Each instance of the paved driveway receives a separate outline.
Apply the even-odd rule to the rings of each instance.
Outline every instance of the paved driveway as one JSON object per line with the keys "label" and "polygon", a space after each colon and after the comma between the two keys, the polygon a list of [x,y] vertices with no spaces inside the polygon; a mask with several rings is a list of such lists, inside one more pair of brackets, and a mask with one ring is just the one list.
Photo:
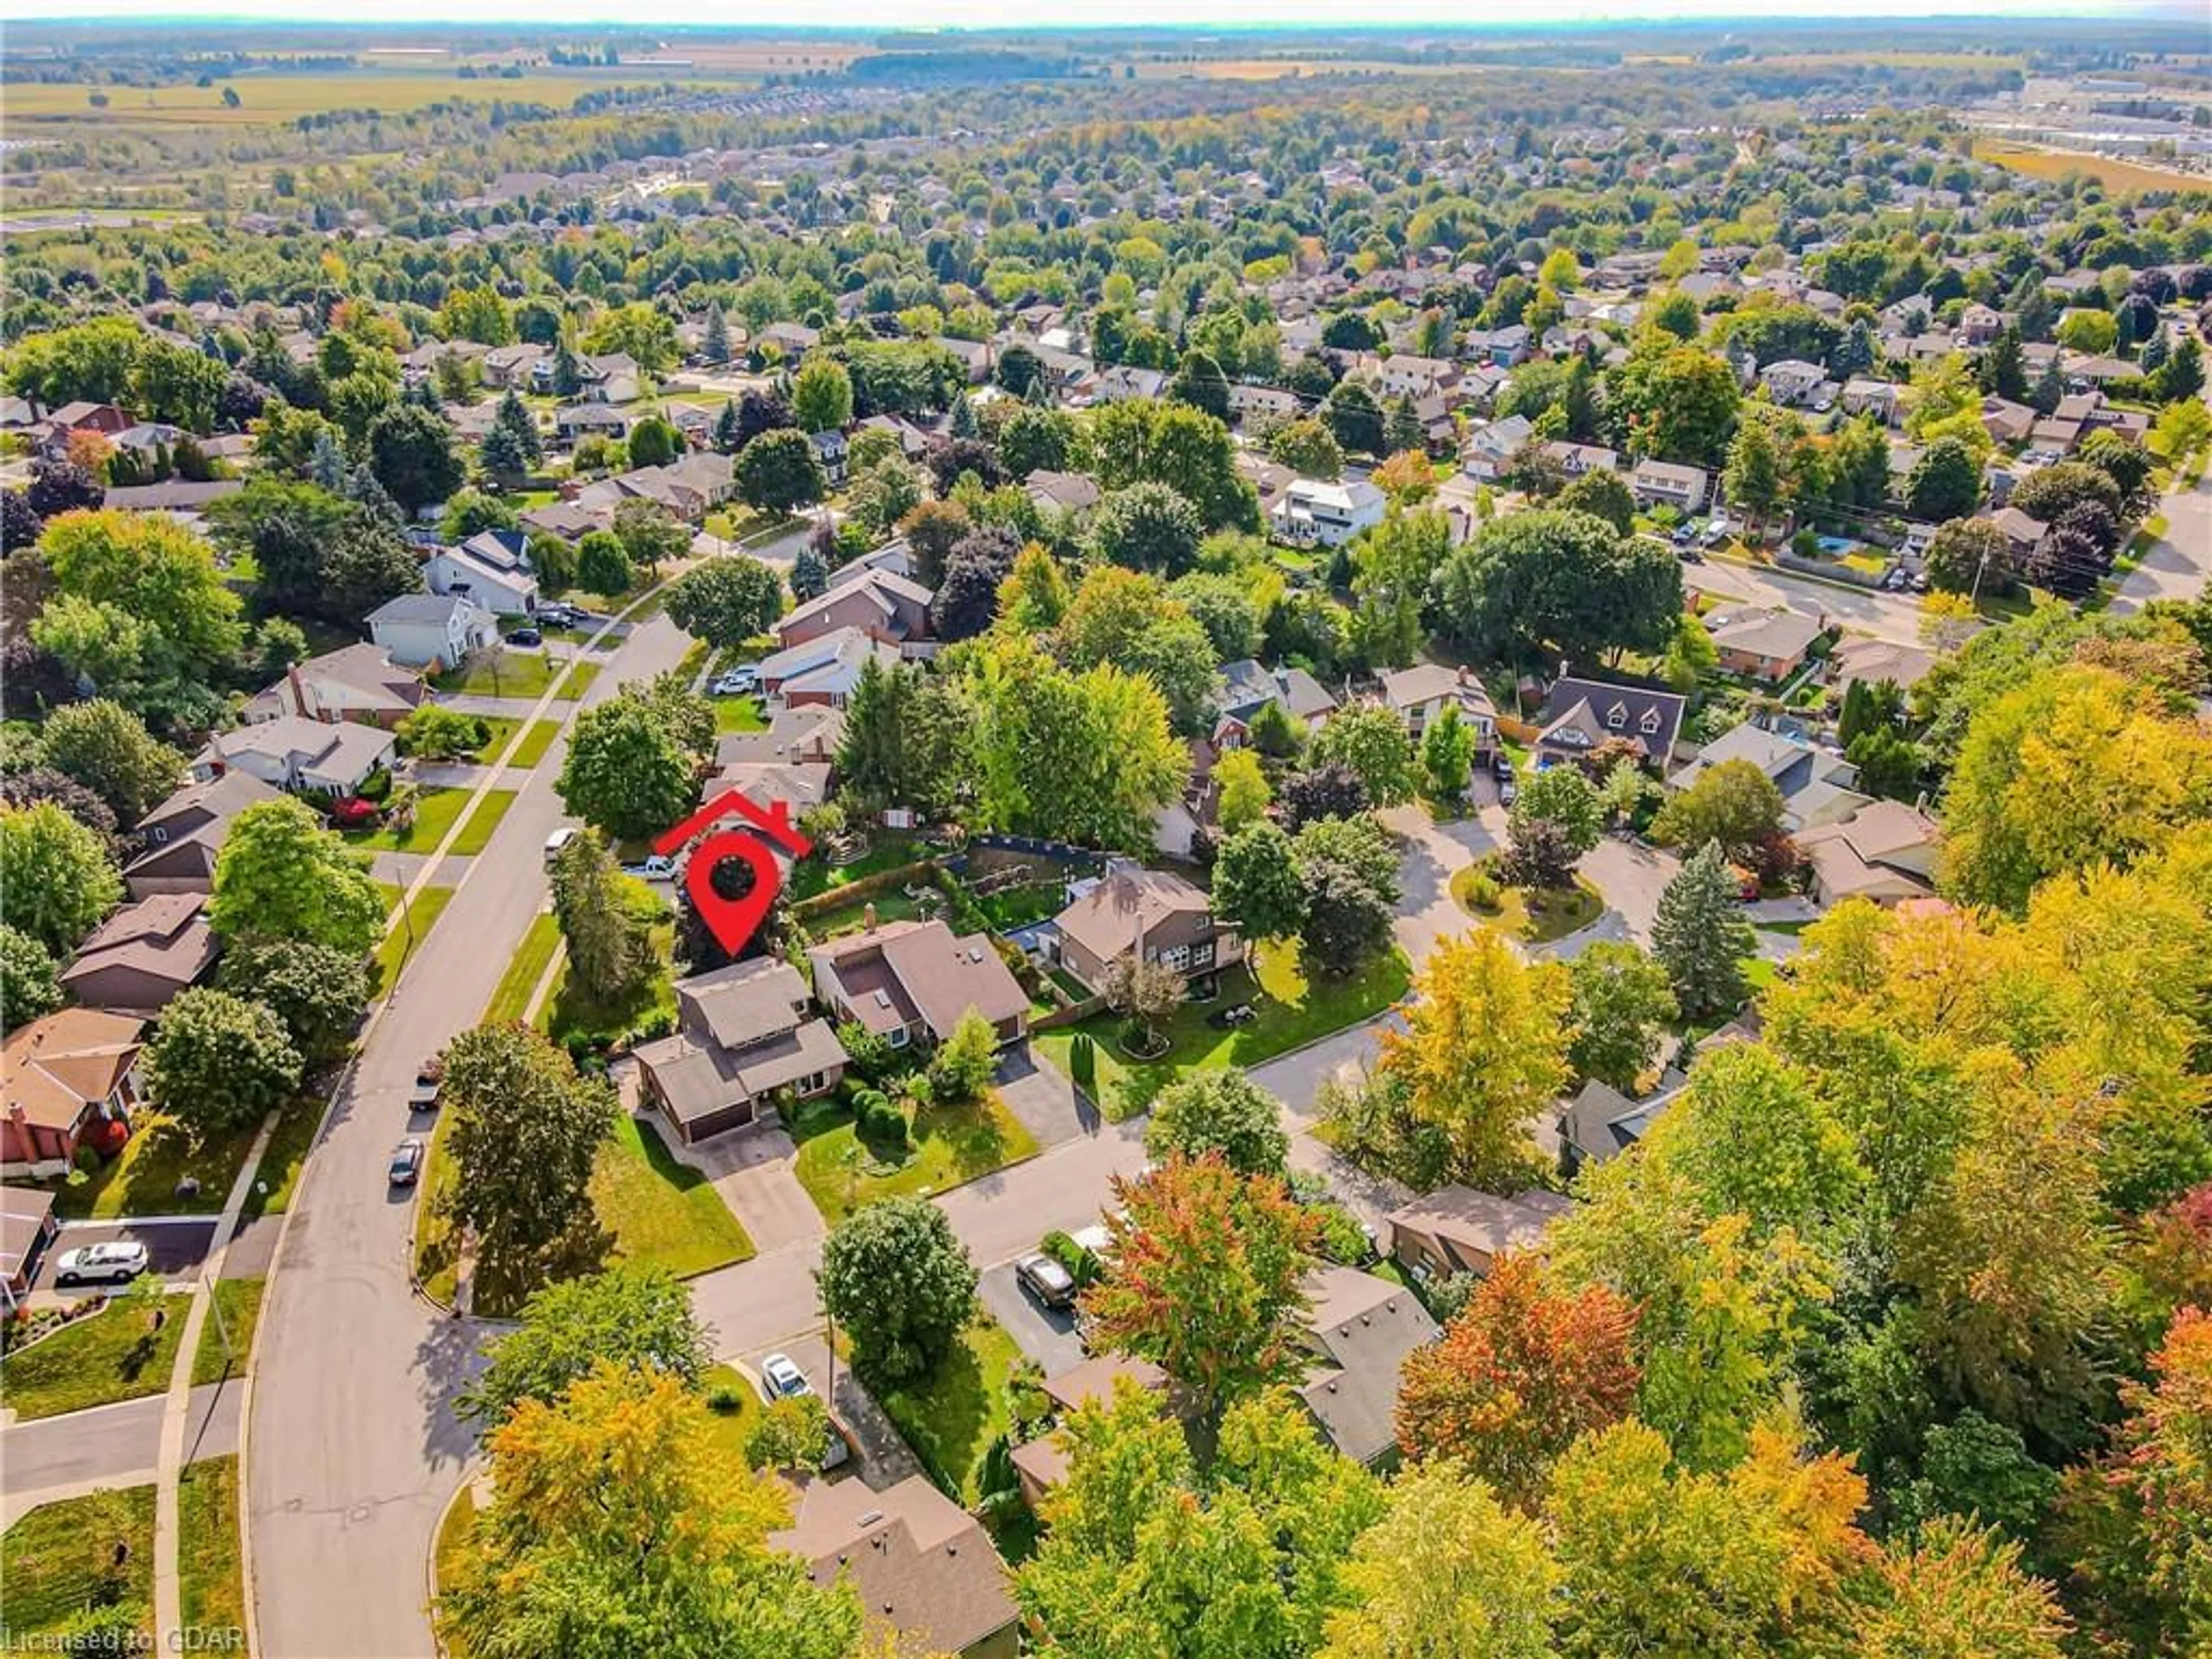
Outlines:
{"label": "paved driveway", "polygon": [[1498,848],[1503,837],[1503,812],[1492,805],[1480,815],[1443,823],[1437,823],[1422,805],[1412,805],[1389,809],[1381,815],[1383,823],[1401,840],[1401,896],[1393,928],[1397,942],[1418,966],[1441,938],[1455,936],[1468,927],[1468,920],[1449,892],[1449,880],[1456,872]]}
{"label": "paved driveway", "polygon": [[1053,1065],[1039,1057],[1025,1042],[1011,1048],[1002,1054],[996,1079],[1001,1099],[1043,1146],[1049,1147],[1097,1131],[1103,1121],[1095,1107],[1078,1094],[1069,1079]]}
{"label": "paved driveway", "polygon": [[[155,1480],[166,1395],[157,1395],[8,1427],[0,1433],[0,1463],[6,1467],[5,1498],[0,1498],[0,1528],[40,1504],[91,1489],[135,1486]],[[204,1384],[191,1390],[185,1443],[185,1462],[224,1455],[238,1449],[241,1383]]]}
{"label": "paved driveway", "polygon": [[1608,908],[1600,923],[1564,944],[1584,945],[1597,938],[1629,938],[1648,947],[1661,894],[1681,866],[1680,861],[1671,852],[1606,836],[1579,861],[1578,871],[1599,890]]}
{"label": "paved driveway", "polygon": [[88,1296],[113,1294],[119,1287],[108,1283],[59,1285],[54,1263],[64,1252],[98,1243],[131,1242],[145,1245],[149,1254],[149,1271],[172,1284],[188,1283],[198,1271],[212,1243],[216,1217],[210,1216],[164,1220],[154,1219],[64,1223],[60,1233],[43,1255],[33,1293],[33,1303],[76,1301]]}
{"label": "paved driveway", "polygon": [[769,1351],[784,1352],[797,1364],[816,1392],[828,1401],[831,1411],[855,1445],[857,1468],[852,1471],[873,1491],[881,1492],[921,1472],[919,1463],[890,1422],[846,1364],[836,1364],[832,1385],[830,1350],[819,1334],[809,1334],[740,1358],[738,1364],[757,1382],[760,1361]]}
{"label": "paved driveway", "polygon": [[757,1125],[717,1137],[698,1146],[684,1146],[658,1122],[654,1123],[672,1155],[707,1176],[752,1240],[757,1249],[764,1253],[820,1239],[826,1231],[822,1216],[794,1174],[795,1145],[781,1127]]}
{"label": "paved driveway", "polygon": [[1055,1375],[1082,1363],[1085,1354],[1072,1311],[1047,1309],[1022,1287],[1016,1278],[1013,1266],[1010,1261],[990,1268],[979,1276],[979,1297],[1024,1354],[1042,1367],[1048,1376]]}

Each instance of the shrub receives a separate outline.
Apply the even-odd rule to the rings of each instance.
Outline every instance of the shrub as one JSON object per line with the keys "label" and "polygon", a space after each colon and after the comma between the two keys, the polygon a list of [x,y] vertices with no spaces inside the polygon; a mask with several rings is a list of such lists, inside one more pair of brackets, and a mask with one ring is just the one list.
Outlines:
{"label": "shrub", "polygon": [[1479,872],[1470,877],[1468,884],[1468,898],[1475,908],[1488,913],[1496,913],[1502,905],[1503,890],[1498,880],[1487,872]]}
{"label": "shrub", "polygon": [[102,1159],[98,1151],[89,1144],[81,1144],[76,1150],[72,1161],[76,1169],[88,1176],[96,1173],[101,1166]]}
{"label": "shrub", "polygon": [[708,1393],[707,1403],[710,1410],[719,1415],[727,1416],[735,1414],[741,1409],[742,1401],[738,1390],[730,1385],[717,1385]]}
{"label": "shrub", "polygon": [[1055,1230],[1046,1234],[1040,1243],[1041,1251],[1056,1262],[1070,1274],[1079,1290],[1086,1288],[1101,1276],[1101,1266],[1096,1255],[1064,1231]]}
{"label": "shrub", "polygon": [[1072,1079],[1078,1087],[1095,1097],[1097,1062],[1096,1042],[1090,1034],[1079,1032],[1072,1040],[1070,1047],[1070,1063]]}

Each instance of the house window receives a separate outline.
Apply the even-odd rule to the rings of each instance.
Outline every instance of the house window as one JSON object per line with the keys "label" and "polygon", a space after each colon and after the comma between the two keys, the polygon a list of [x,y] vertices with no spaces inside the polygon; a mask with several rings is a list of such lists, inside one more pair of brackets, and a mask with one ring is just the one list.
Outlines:
{"label": "house window", "polygon": [[1214,942],[1210,940],[1191,948],[1189,954],[1190,965],[1194,969],[1202,970],[1212,968],[1216,958],[1216,947]]}
{"label": "house window", "polygon": [[1607,726],[1613,730],[1619,730],[1625,725],[1626,716],[1624,706],[1616,703],[1609,711],[1607,717]]}
{"label": "house window", "polygon": [[906,1047],[909,1041],[909,1032],[907,1027],[901,1026],[886,1034],[886,1039],[890,1046],[896,1048]]}
{"label": "house window", "polygon": [[1157,952],[1157,960],[1163,965],[1178,972],[1188,972],[1191,963],[1191,951],[1188,944],[1173,947]]}
{"label": "house window", "polygon": [[1653,708],[1646,711],[1639,721],[1640,729],[1645,735],[1655,734],[1661,726],[1661,716],[1658,710]]}

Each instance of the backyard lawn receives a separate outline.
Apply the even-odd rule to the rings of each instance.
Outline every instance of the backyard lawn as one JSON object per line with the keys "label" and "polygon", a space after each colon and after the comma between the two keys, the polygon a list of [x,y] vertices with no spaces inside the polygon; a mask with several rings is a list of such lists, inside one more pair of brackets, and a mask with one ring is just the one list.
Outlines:
{"label": "backyard lawn", "polygon": [[[434,886],[421,890],[409,907],[405,921],[387,934],[374,953],[379,972],[377,996],[388,995],[404,964],[404,959],[419,949],[454,893],[453,889]],[[390,907],[398,905],[401,889],[390,884],[378,884]]]}
{"label": "backyard lawn", "polygon": [[[1220,995],[1212,1002],[1186,1004],[1165,1029],[1170,1047],[1151,1061],[1135,1059],[1121,1045],[1124,1018],[1110,1012],[1033,1036],[1032,1046],[1070,1075],[1070,1048],[1079,1030],[1093,1036],[1097,1062],[1097,1104],[1108,1117],[1117,1121],[1145,1110],[1158,1091],[1185,1071],[1252,1066],[1381,1013],[1404,996],[1409,983],[1409,967],[1402,952],[1394,950],[1347,979],[1307,981],[1301,969],[1295,942],[1258,947],[1257,995],[1251,974],[1239,969],[1220,975]],[[1249,1000],[1258,1013],[1253,1023],[1228,1030],[1217,1030],[1206,1020],[1218,1007]]]}
{"label": "backyard lawn", "polygon": [[719,696],[713,700],[718,733],[743,733],[766,731],[768,724],[759,702],[751,696]]}
{"label": "backyard lawn", "polygon": [[183,1626],[189,1631],[244,1630],[244,1583],[240,1547],[238,1458],[233,1455],[195,1462],[180,1473],[179,1573]]}
{"label": "backyard lawn", "polygon": [[475,809],[469,815],[449,851],[454,854],[473,855],[483,853],[517,795],[514,790],[495,789],[486,792]]}
{"label": "backyard lawn", "polygon": [[557,920],[550,912],[536,915],[509,963],[484,1012],[484,1024],[501,1024],[525,1020],[531,997],[562,939]]}
{"label": "backyard lawn", "polygon": [[1491,875],[1498,903],[1488,907],[1478,902],[1474,888],[1489,872],[1489,860],[1482,860],[1455,872],[1449,884],[1452,896],[1462,909],[1482,924],[1525,945],[1538,945],[1559,940],[1590,925],[1604,913],[1605,901],[1592,884],[1577,876],[1574,888],[1535,893],[1498,882]]}
{"label": "backyard lawn", "polygon": [[792,871],[790,890],[793,900],[804,900],[872,875],[925,860],[931,851],[919,838],[898,834],[885,834],[874,836],[867,852],[854,863],[835,867],[818,854],[801,860]]}
{"label": "backyard lawn", "polygon": [[[42,1184],[55,1194],[57,1212],[64,1218],[106,1220],[131,1215],[218,1213],[252,1143],[257,1125],[197,1145],[178,1123],[150,1108],[142,1108],[134,1119],[134,1131],[121,1153],[81,1182],[66,1178]],[[179,1194],[180,1182],[197,1181],[198,1191]]]}
{"label": "backyard lawn", "polygon": [[155,1486],[148,1485],[98,1492],[40,1506],[0,1534],[0,1578],[8,1590],[0,1606],[0,1645],[28,1650],[42,1637],[58,1638],[52,1650],[62,1651],[61,1632],[82,1631],[82,1616],[89,1609],[115,1607],[134,1611],[148,1651],[152,1651]]}
{"label": "backyard lawn", "polygon": [[878,1403],[942,1490],[964,1506],[973,1506],[981,1498],[977,1478],[988,1447],[1012,1427],[1007,1387],[1020,1362],[1020,1352],[1005,1329],[981,1313],[963,1334],[961,1341],[932,1376],[902,1389],[878,1392]]}
{"label": "backyard lawn", "polygon": [[[193,1359],[192,1381],[194,1387],[244,1375],[250,1357],[265,1285],[262,1278],[222,1279],[214,1283],[214,1302],[203,1325],[199,1343]],[[230,1344],[227,1357],[223,1340],[226,1333]]]}
{"label": "backyard lawn", "polygon": [[120,1297],[100,1313],[82,1317],[41,1340],[15,1351],[0,1361],[0,1402],[13,1409],[17,1421],[26,1421],[163,1392],[167,1387],[185,1322],[186,1297],[165,1297],[161,1324],[155,1331],[145,1314]]}
{"label": "backyard lawn", "polygon": [[793,1109],[786,1124],[799,1146],[795,1172],[825,1218],[833,1226],[865,1205],[891,1195],[937,1194],[1036,1155],[1039,1149],[1033,1137],[994,1094],[979,1102],[927,1106],[916,1111],[907,1150],[885,1156],[859,1136],[850,1109],[831,1100]]}

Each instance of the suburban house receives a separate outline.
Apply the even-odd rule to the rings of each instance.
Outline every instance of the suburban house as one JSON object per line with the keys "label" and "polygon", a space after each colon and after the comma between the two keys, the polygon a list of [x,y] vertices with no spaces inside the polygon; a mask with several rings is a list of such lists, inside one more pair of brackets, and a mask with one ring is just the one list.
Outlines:
{"label": "suburban house", "polygon": [[[1163,1409],[1171,1409],[1168,1375],[1152,1361],[1118,1353],[1107,1352],[1092,1356],[1070,1370],[1042,1379],[1039,1386],[1061,1418],[1094,1402],[1111,1402],[1117,1385],[1124,1382],[1139,1391],[1161,1395]],[[1033,1506],[1065,1479],[1070,1464],[1061,1436],[1054,1430],[1013,1449],[1012,1460],[1024,1498]]]}
{"label": "suburban house", "polygon": [[1095,992],[1101,988],[1109,965],[1134,951],[1180,973],[1187,981],[1200,978],[1244,959],[1243,942],[1232,926],[1213,915],[1209,894],[1177,874],[1117,861],[1103,876],[1078,886],[1078,895],[1053,921],[1057,959],[1073,976]]}
{"label": "suburban house", "polygon": [[1851,897],[1865,897],[1886,908],[1931,895],[1941,844],[1941,827],[1923,811],[1899,802],[1877,799],[1860,807],[1847,818],[1808,830],[1797,837],[1797,846],[1811,867],[1811,895],[1818,904],[1830,905]]}
{"label": "suburban house", "polygon": [[846,720],[842,711],[820,703],[777,710],[764,731],[726,733],[718,737],[715,758],[717,766],[768,763],[832,766],[841,745]]}
{"label": "suburban house", "polygon": [[54,1214],[54,1194],[39,1188],[0,1186],[0,1313],[13,1313],[26,1299],[43,1255],[59,1231],[59,1224]]}
{"label": "suburban house", "polygon": [[1099,373],[1096,402],[1110,403],[1138,398],[1153,398],[1161,396],[1169,379],[1166,372],[1126,364],[1113,366]]}
{"label": "suburban house", "polygon": [[1385,672],[1382,677],[1382,700],[1406,724],[1410,739],[1418,744],[1428,724],[1448,703],[1458,707],[1462,723],[1474,736],[1475,755],[1485,757],[1495,750],[1497,738],[1495,705],[1478,679],[1463,666],[1454,668],[1424,661],[1405,669]]}
{"label": "suburban house", "polygon": [[1389,1252],[1405,1271],[1425,1281],[1460,1273],[1486,1274],[1498,1257],[1510,1251],[1540,1248],[1548,1225],[1559,1214],[1572,1207],[1571,1200],[1547,1191],[1528,1190],[1507,1199],[1453,1183],[1413,1200],[1389,1215]]}
{"label": "suburban house", "polygon": [[192,480],[174,477],[150,483],[108,488],[102,506],[111,510],[161,514],[195,524],[210,505],[245,489],[242,478]]}
{"label": "suburban house", "polygon": [[118,909],[84,940],[72,962],[59,975],[60,984],[79,1005],[119,1013],[153,1016],[179,992],[200,981],[213,966],[220,950],[204,914],[204,894],[161,894]]}
{"label": "suburban house", "polygon": [[1990,520],[2003,536],[2014,559],[2023,561],[2033,556],[2040,547],[2050,526],[2015,507],[2005,506],[1991,514]]}
{"label": "suburban house", "polygon": [[1784,359],[1767,364],[1759,374],[1759,380],[1776,404],[1786,407],[1798,407],[1813,404],[1827,381],[1826,371],[1820,365],[1802,360]]}
{"label": "suburban house", "polygon": [[928,638],[930,590],[907,577],[881,569],[867,569],[856,578],[830,586],[822,594],[797,606],[775,623],[773,630],[780,645],[787,650],[840,629],[851,629],[880,642],[896,646]]}
{"label": "suburban house", "polygon": [[1619,464],[1618,452],[1609,447],[1562,441],[1552,441],[1543,444],[1543,453],[1558,465],[1567,478],[1578,478],[1593,471],[1617,471]]}
{"label": "suburban house", "polygon": [[1243,746],[1254,719],[1269,703],[1279,705],[1293,727],[1316,732],[1337,707],[1337,700],[1305,669],[1295,666],[1270,669],[1249,657],[1224,664],[1220,671],[1224,684],[1216,704],[1217,714],[1210,740],[1217,750]]}
{"label": "suburban house", "polygon": [[1698,466],[1648,459],[1639,460],[1628,477],[1632,498],[1642,507],[1668,506],[1684,513],[1695,512],[1705,504],[1708,489],[1708,473]]}
{"label": "suburban house", "polygon": [[853,1021],[895,1048],[944,1042],[971,1007],[993,1024],[1002,1045],[1025,1036],[1030,1001],[986,933],[957,937],[942,920],[890,922],[814,946],[807,952],[815,996],[840,1023]]}
{"label": "suburban house", "polygon": [[191,765],[195,777],[240,770],[276,788],[352,794],[379,769],[388,765],[397,747],[392,733],[380,727],[355,723],[331,724],[294,715],[284,715],[213,735]]}
{"label": "suburban house", "polygon": [[1387,502],[1379,489],[1364,480],[1335,483],[1301,478],[1292,482],[1271,514],[1271,526],[1277,536],[1292,544],[1339,546],[1384,520]]}
{"label": "suburban house", "polygon": [[1297,418],[1304,410],[1298,393],[1279,387],[1231,382],[1229,390],[1229,412],[1232,422],[1241,423],[1255,416],[1270,421],[1285,422]]}
{"label": "suburban house", "polygon": [[1893,425],[1900,406],[1900,389],[1893,382],[1866,377],[1852,377],[1844,381],[1840,401],[1845,415],[1854,417],[1872,414],[1883,426]]}
{"label": "suburban house", "polygon": [[1669,757],[1686,709],[1686,699],[1677,694],[1640,687],[1612,684],[1568,677],[1553,684],[1534,750],[1537,767],[1584,758],[1615,738],[1631,744],[1646,763],[1664,765]]}
{"label": "suburban house", "polygon": [[592,531],[612,527],[613,507],[606,502],[586,502],[580,499],[556,501],[523,511],[520,521],[525,531],[546,532],[573,543]]}
{"label": "suburban house", "polygon": [[527,390],[534,386],[533,372],[536,364],[542,360],[548,362],[547,379],[550,380],[550,350],[542,344],[526,343],[491,348],[478,359],[485,385],[495,390]]}
{"label": "suburban house", "polygon": [[1845,819],[1871,800],[1856,789],[1857,770],[1838,753],[1788,733],[1770,731],[1747,721],[1729,731],[1666,779],[1670,790],[1687,788],[1708,769],[1729,761],[1747,761],[1776,784],[1784,799],[1784,826],[1791,835]]}
{"label": "suburban house", "polygon": [[126,1126],[142,1097],[136,1071],[146,1023],[135,1017],[80,1007],[58,1010],[14,1031],[0,1047],[0,1162],[7,1173],[59,1174],[72,1163],[80,1145],[105,1122],[118,1121]]}
{"label": "suburban house", "polygon": [[828,483],[834,488],[841,486],[847,478],[848,445],[843,432],[833,430],[808,434],[808,441],[814,451]]}
{"label": "suburban house", "polygon": [[397,664],[435,670],[457,666],[472,652],[495,644],[500,635],[495,617],[463,595],[424,592],[399,595],[379,606],[367,619],[373,642],[385,649]]}
{"label": "suburban house", "polygon": [[441,546],[432,550],[424,566],[424,580],[430,593],[461,597],[497,617],[526,616],[536,609],[539,587],[529,560],[524,534],[520,531],[485,530],[454,547]]}
{"label": "suburban house", "polygon": [[187,783],[134,826],[143,849],[123,871],[128,892],[141,900],[163,893],[205,893],[210,890],[215,861],[232,819],[248,806],[278,798],[279,792],[242,770]]}
{"label": "suburban house", "polygon": [[420,671],[395,665],[385,648],[364,641],[299,663],[245,705],[240,716],[249,725],[288,716],[326,722],[349,721],[389,728],[398,725],[428,699]]}
{"label": "suburban house", "polygon": [[1103,493],[1095,480],[1085,474],[1042,469],[1030,472],[1024,483],[1032,501],[1042,509],[1071,512],[1085,511],[1098,503]]}
{"label": "suburban house", "polygon": [[787,707],[822,704],[842,708],[859,679],[864,664],[872,658],[888,667],[900,661],[901,652],[856,627],[843,626],[771,654],[757,665],[757,682],[763,696]]}
{"label": "suburban house", "polygon": [[783,1094],[802,1100],[827,1092],[842,1080],[848,1057],[829,1023],[811,1014],[806,982],[789,963],[775,957],[738,962],[678,983],[678,1031],[635,1048],[643,1092],[687,1146],[756,1121],[764,1107]]}
{"label": "suburban house", "polygon": [[854,1585],[869,1630],[894,1632],[919,1644],[917,1650],[967,1659],[1013,1659],[1019,1650],[1018,1613],[1009,1590],[1006,1569],[981,1522],[918,1474],[878,1492],[860,1480],[806,1481],[799,1492],[793,1526],[769,1535],[769,1545],[806,1560],[813,1582],[825,1587],[843,1579]]}
{"label": "suburban house", "polygon": [[1304,1323],[1305,1341],[1314,1352],[1316,1367],[1296,1391],[1324,1437],[1342,1455],[1364,1466],[1381,1464],[1395,1449],[1395,1414],[1405,1358],[1437,1339],[1441,1329],[1408,1287],[1354,1268],[1330,1265],[1310,1272],[1303,1285],[1310,1304]]}
{"label": "suburban house", "polygon": [[627,438],[633,422],[633,413],[629,409],[601,403],[583,403],[563,405],[555,412],[554,422],[556,436],[560,441],[572,444],[585,437],[597,435],[619,441]]}
{"label": "suburban house", "polygon": [[1777,684],[1802,668],[1811,647],[1825,630],[1824,622],[1783,607],[1754,607],[1713,613],[1705,617],[1706,629],[1718,653],[1718,665],[1724,672]]}
{"label": "suburban house", "polygon": [[578,397],[586,403],[621,405],[639,398],[642,387],[642,373],[637,362],[626,352],[580,356],[577,360]]}
{"label": "suburban house", "polygon": [[1534,440],[1534,427],[1527,416],[1516,413],[1470,429],[1462,447],[1462,466],[1468,475],[1481,482],[1492,482],[1501,477],[1523,447]]}
{"label": "suburban house", "polygon": [[1608,1161],[1644,1137],[1656,1118],[1683,1085],[1682,1074],[1671,1071],[1663,1075],[1658,1090],[1641,1100],[1632,1100],[1596,1079],[1588,1081],[1563,1113],[1559,1124],[1563,1172],[1571,1176],[1586,1164]]}
{"label": "suburban house", "polygon": [[1843,640],[1829,655],[1826,671],[1830,685],[1839,696],[1856,683],[1875,686],[1887,683],[1906,691],[1925,676],[1936,660],[1936,653],[1924,647],[1854,635]]}

